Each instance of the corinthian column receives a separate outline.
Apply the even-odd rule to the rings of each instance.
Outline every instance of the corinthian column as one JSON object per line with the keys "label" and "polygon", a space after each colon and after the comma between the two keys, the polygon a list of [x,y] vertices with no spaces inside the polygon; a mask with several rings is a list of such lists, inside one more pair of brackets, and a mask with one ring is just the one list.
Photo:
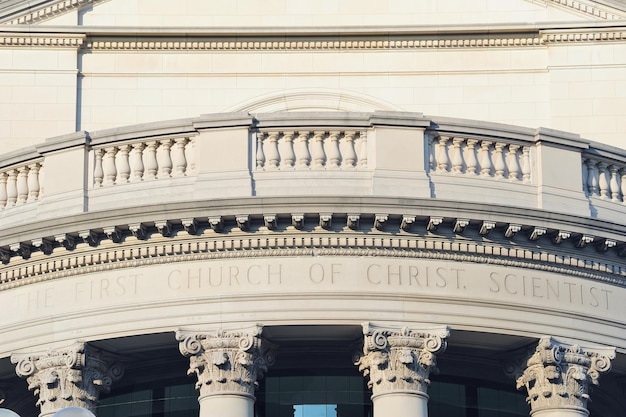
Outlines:
{"label": "corinthian column", "polygon": [[99,351],[84,343],[77,343],[71,346],[37,353],[12,355],[11,361],[16,364],[16,375],[27,379],[29,389],[33,390],[38,399],[36,405],[40,407],[40,417],[50,416],[59,410],[69,407],[81,407],[95,413],[96,407],[100,392],[109,392],[112,382],[122,377],[123,369],[121,364],[108,359]]}
{"label": "corinthian column", "polygon": [[196,373],[198,380],[196,387],[199,391],[200,417],[253,417],[254,392],[267,367],[273,363],[273,353],[269,342],[261,338],[262,326],[256,326],[252,328],[236,331],[228,331],[220,330],[204,333],[178,331],[176,335],[181,353],[191,358],[188,374]]}
{"label": "corinthian column", "polygon": [[368,387],[372,388],[372,396],[374,417],[424,417],[428,415],[427,409],[429,377],[430,373],[436,369],[436,354],[445,350],[446,344],[445,339],[450,334],[447,327],[424,330],[418,330],[405,328],[399,329],[378,328],[368,323],[363,325],[364,339],[363,354],[356,363],[364,376],[369,376]]}
{"label": "corinthian column", "polygon": [[517,389],[526,388],[528,395],[527,400],[531,407],[531,417],[586,417],[590,414],[587,409],[587,403],[589,399],[589,385],[597,385],[601,373],[608,372],[611,366],[610,360],[615,357],[615,348],[595,349],[583,348],[577,345],[568,345],[560,343],[549,337],[545,337],[540,340],[536,349],[527,361],[527,366],[517,381]]}

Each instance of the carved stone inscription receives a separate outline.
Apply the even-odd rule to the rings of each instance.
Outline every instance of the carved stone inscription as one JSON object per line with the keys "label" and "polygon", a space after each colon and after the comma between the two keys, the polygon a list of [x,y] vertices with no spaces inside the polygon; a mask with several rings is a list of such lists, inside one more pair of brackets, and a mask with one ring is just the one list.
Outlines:
{"label": "carved stone inscription", "polygon": [[575,312],[584,309],[587,313],[607,317],[626,314],[626,289],[603,283],[552,273],[491,265],[425,260],[395,259],[373,259],[353,257],[325,257],[299,258],[279,258],[200,261],[105,272],[68,279],[51,281],[0,292],[0,308],[8,308],[12,313],[8,317],[24,318],[47,312],[61,313],[78,305],[84,310],[106,306],[137,305],[142,302],[182,300],[187,297],[218,297],[223,295],[324,292],[334,293],[399,294],[406,296],[421,296],[482,302],[524,305]]}

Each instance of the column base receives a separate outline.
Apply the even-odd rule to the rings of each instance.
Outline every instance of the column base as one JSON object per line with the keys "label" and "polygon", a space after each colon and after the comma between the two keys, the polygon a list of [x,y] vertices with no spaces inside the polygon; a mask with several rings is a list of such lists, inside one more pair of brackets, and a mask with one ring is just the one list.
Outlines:
{"label": "column base", "polygon": [[255,398],[251,395],[235,393],[220,393],[199,398],[200,410],[199,417],[254,417],[253,409]]}
{"label": "column base", "polygon": [[374,417],[427,417],[428,413],[427,404],[429,396],[425,393],[410,391],[398,391],[387,393],[372,395],[373,409],[373,413]]}

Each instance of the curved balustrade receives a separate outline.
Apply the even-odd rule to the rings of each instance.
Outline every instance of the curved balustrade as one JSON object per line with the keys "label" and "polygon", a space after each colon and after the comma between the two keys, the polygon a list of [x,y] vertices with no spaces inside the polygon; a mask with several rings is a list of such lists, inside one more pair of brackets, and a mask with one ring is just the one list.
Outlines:
{"label": "curved balustrade", "polygon": [[43,169],[43,162],[41,160],[33,162],[33,161],[5,169],[0,170],[0,210],[14,207],[39,200],[42,196],[42,191],[41,180]]}
{"label": "curved balustrade", "polygon": [[194,138],[180,137],[119,144],[94,149],[95,159],[93,181],[96,188],[107,186],[158,179],[187,176],[195,171]]}
{"label": "curved balustrade", "polygon": [[583,155],[582,171],[583,189],[588,197],[598,197],[603,200],[626,204],[626,162],[620,161],[613,159],[587,155]]}
{"label": "curved balustrade", "polygon": [[505,179],[527,183],[531,183],[531,171],[530,146],[524,146],[519,144],[495,140],[491,138],[485,139],[441,135],[430,139],[429,163],[431,171],[438,174],[447,174],[477,176],[498,179]]}
{"label": "curved balustrade", "polygon": [[367,167],[367,141],[365,131],[335,130],[326,131],[320,130],[312,131],[305,130],[301,131],[277,131],[261,132],[257,133],[256,158],[256,170],[277,170],[340,169],[349,170]]}

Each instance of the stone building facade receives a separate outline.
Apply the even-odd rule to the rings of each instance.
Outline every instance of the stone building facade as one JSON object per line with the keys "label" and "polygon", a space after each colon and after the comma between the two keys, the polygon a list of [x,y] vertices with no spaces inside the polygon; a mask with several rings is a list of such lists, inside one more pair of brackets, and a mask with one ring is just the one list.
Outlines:
{"label": "stone building facade", "polygon": [[626,407],[626,124],[626,3],[616,0],[316,1],[239,1],[83,0],[0,1],[0,404],[25,416],[50,416],[69,405],[86,408],[100,417],[202,416],[249,417],[456,416],[462,417],[567,416],[618,417]]}

